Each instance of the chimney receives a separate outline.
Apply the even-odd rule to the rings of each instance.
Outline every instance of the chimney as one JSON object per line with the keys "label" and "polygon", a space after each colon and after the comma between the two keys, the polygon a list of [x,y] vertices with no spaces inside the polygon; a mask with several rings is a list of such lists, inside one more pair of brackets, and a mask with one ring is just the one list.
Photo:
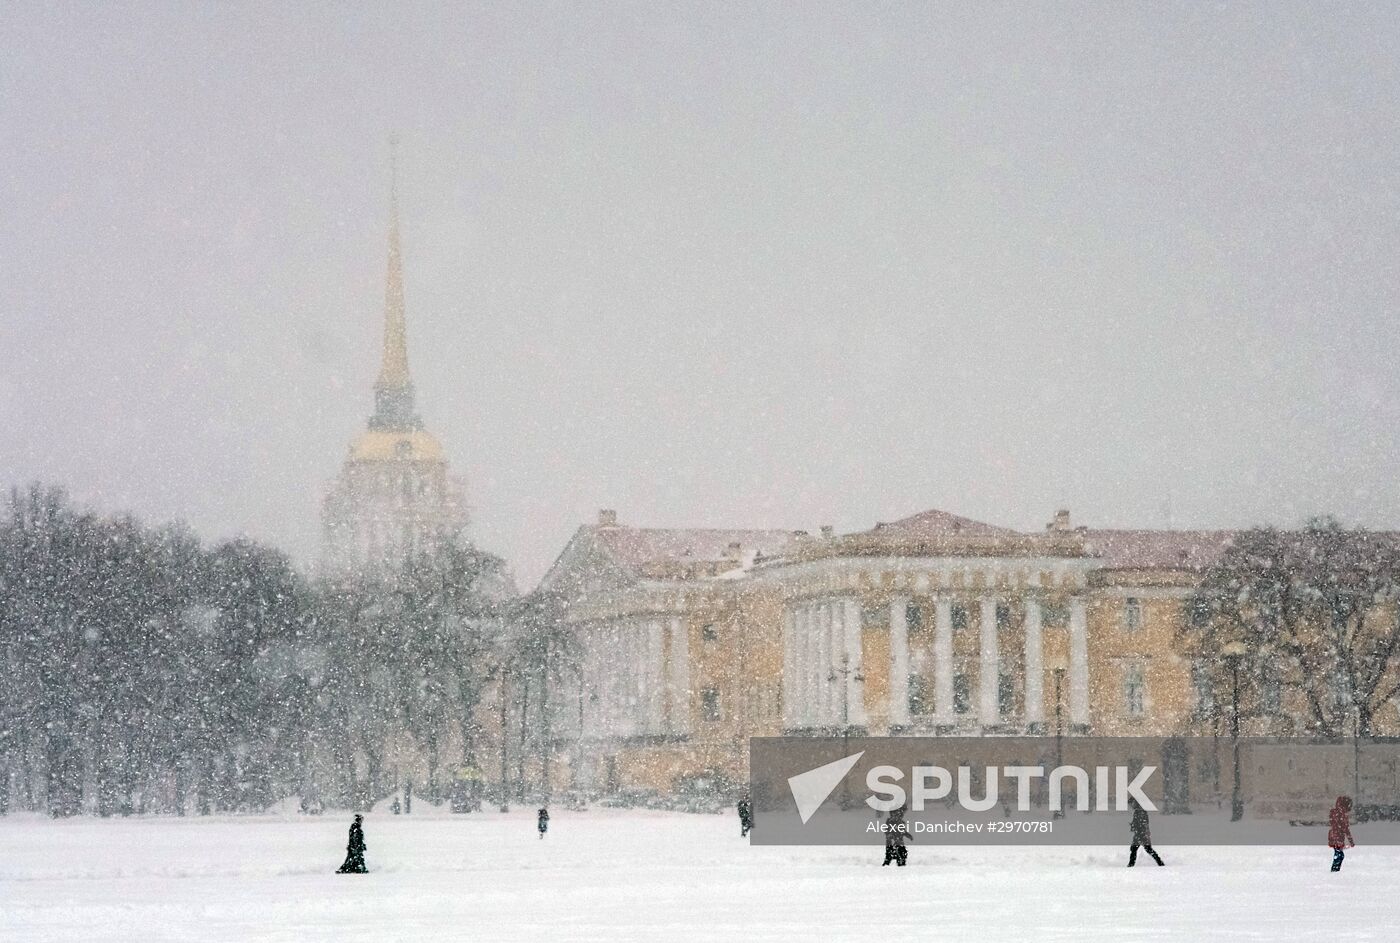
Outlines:
{"label": "chimney", "polygon": [[1055,512],[1054,519],[1046,528],[1048,532],[1066,532],[1071,530],[1070,513],[1068,509],[1060,509]]}
{"label": "chimney", "polygon": [[833,525],[822,525],[820,529],[822,537],[826,539],[832,538],[834,535],[834,529]]}
{"label": "chimney", "polygon": [[597,526],[602,527],[614,527],[618,526],[616,510],[610,509],[600,509],[597,518]]}

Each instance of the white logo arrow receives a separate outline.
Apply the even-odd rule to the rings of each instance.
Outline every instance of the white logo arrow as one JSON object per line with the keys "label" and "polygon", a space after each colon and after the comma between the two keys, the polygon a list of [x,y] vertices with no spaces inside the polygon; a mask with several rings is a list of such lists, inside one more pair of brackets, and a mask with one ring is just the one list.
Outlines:
{"label": "white logo arrow", "polygon": [[863,755],[862,751],[855,754],[832,762],[789,778],[788,783],[804,826],[836,787],[845,777]]}

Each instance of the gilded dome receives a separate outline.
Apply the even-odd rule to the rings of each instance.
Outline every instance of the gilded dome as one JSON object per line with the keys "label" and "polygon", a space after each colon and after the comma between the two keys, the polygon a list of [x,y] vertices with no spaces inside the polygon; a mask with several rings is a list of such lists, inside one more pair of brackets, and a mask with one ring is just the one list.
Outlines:
{"label": "gilded dome", "polygon": [[445,460],[441,445],[433,435],[421,430],[407,430],[399,431],[370,429],[364,432],[351,444],[350,460],[371,462],[392,461],[422,461],[441,462]]}

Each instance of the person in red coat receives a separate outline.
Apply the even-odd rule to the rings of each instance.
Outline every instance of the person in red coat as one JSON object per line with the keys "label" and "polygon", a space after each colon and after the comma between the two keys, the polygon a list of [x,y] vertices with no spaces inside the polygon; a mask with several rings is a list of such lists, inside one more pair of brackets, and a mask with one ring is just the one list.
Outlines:
{"label": "person in red coat", "polygon": [[1329,815],[1328,843],[1334,853],[1331,871],[1340,871],[1344,857],[1344,847],[1354,847],[1354,841],[1350,832],[1349,817],[1353,802],[1349,796],[1339,796]]}

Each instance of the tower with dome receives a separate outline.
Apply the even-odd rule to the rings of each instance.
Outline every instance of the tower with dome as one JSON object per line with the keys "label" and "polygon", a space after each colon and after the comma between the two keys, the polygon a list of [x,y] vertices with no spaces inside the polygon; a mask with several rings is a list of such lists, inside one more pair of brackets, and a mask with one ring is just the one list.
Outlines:
{"label": "tower with dome", "polygon": [[339,475],[325,499],[322,511],[322,565],[328,575],[391,570],[413,555],[430,549],[439,542],[454,540],[465,528],[467,517],[462,483],[452,475],[439,439],[426,430],[416,410],[414,385],[409,371],[406,316],[396,187],[391,199],[382,360],[374,391],[374,409],[365,429],[352,442]]}

